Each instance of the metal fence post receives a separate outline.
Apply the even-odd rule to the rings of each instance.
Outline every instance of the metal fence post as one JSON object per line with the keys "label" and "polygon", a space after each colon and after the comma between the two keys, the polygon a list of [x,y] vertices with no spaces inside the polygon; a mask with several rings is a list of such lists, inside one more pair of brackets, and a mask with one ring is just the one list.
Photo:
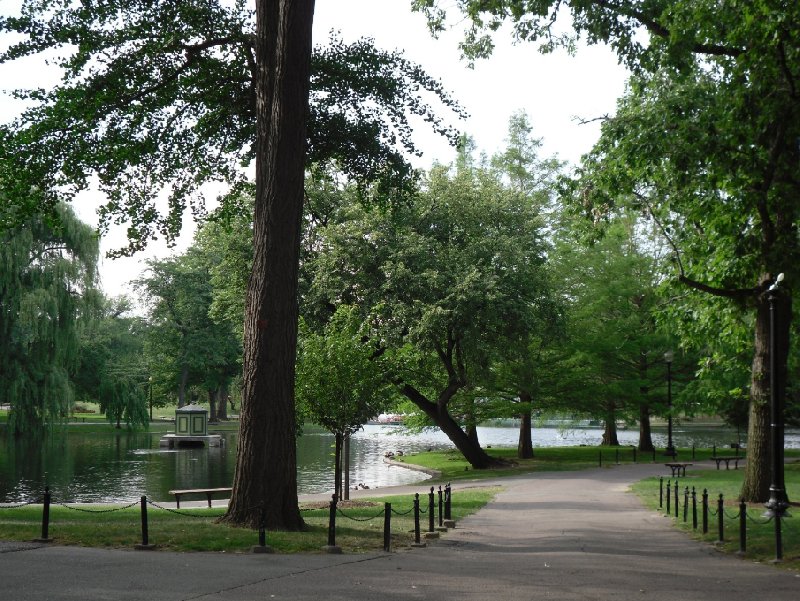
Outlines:
{"label": "metal fence post", "polygon": [[679,512],[679,483],[676,478],[674,489],[674,514],[675,518],[678,518]]}
{"label": "metal fence post", "polygon": [[385,552],[391,552],[391,503],[387,502],[384,505],[384,533],[383,548]]}
{"label": "metal fence post", "polygon": [[698,525],[697,506],[697,499],[696,490],[693,485],[691,494],[692,498],[692,517],[693,529],[697,529]]}
{"label": "metal fence post", "polygon": [[428,510],[429,532],[434,532],[435,530],[434,526],[435,512],[434,492],[434,488],[432,485],[430,488],[429,497]]}
{"label": "metal fence post", "polygon": [[149,540],[148,518],[147,511],[147,500],[146,496],[141,496],[140,502],[141,510],[141,521],[142,543],[134,546],[135,549],[140,550],[151,550],[155,548],[155,545],[150,545]]}
{"label": "metal fence post", "polygon": [[684,499],[683,516],[683,520],[685,524],[688,520],[688,509],[689,493],[689,489],[686,485],[684,492]]}
{"label": "metal fence post", "polygon": [[420,545],[420,512],[419,497],[419,493],[415,493],[414,504],[414,524],[415,540],[415,544]]}
{"label": "metal fence post", "polygon": [[739,508],[739,535],[740,541],[738,554],[743,555],[746,553],[746,531],[747,509],[746,503],[744,501],[740,501]]}
{"label": "metal fence post", "polygon": [[708,534],[708,493],[707,489],[704,489],[702,495],[702,528],[703,534]]}
{"label": "metal fence post", "polygon": [[446,520],[452,520],[452,515],[451,511],[452,509],[451,505],[452,505],[451,501],[452,491],[451,485],[452,484],[448,483],[445,488],[445,516],[444,516]]}
{"label": "metal fence post", "polygon": [[724,505],[723,494],[720,492],[718,500],[718,542],[720,543],[724,542]]}
{"label": "metal fence post", "polygon": [[659,478],[659,509],[663,508],[663,476]]}
{"label": "metal fence post", "polygon": [[443,526],[443,517],[444,519],[443,510],[443,492],[440,484],[438,491],[438,525],[441,529]]}
{"label": "metal fence post", "polygon": [[666,514],[671,516],[671,480],[668,479],[666,489]]}
{"label": "metal fence post", "polygon": [[45,487],[44,497],[43,502],[42,525],[41,537],[40,541],[45,542],[49,541],[49,525],[50,513],[51,495],[49,487]]}
{"label": "metal fence post", "polygon": [[337,506],[337,495],[333,493],[332,499],[329,505],[329,515],[328,538],[328,547],[336,547],[336,539],[335,526]]}

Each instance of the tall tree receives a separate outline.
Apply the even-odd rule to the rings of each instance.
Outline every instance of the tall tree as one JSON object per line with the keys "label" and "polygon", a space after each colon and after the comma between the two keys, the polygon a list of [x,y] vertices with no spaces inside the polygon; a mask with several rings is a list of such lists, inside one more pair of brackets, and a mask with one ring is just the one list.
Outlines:
{"label": "tall tree", "polygon": [[96,317],[82,327],[79,352],[79,368],[74,378],[77,399],[100,403],[101,409],[109,420],[119,428],[123,420],[128,427],[148,426],[147,404],[149,396],[149,372],[144,350],[145,329],[141,319],[129,315],[132,305],[126,297],[114,299],[103,298]]}
{"label": "tall tree", "polygon": [[[10,430],[16,433],[36,432],[63,420],[68,414],[73,397],[72,377],[77,367],[81,319],[90,319],[97,297],[94,290],[98,253],[98,239],[90,226],[81,222],[67,206],[60,205],[55,209],[58,213],[58,226],[35,216],[12,230],[0,231],[0,339],[0,397],[11,401],[12,407],[9,419]],[[0,196],[0,202],[5,206],[5,199]]]}
{"label": "tall tree", "polygon": [[[475,56],[492,50],[487,32],[509,19],[519,37],[544,41],[545,50],[563,42],[553,25],[561,9],[569,9],[575,33],[585,34],[590,42],[609,42],[637,76],[616,117],[605,124],[604,139],[594,154],[595,174],[608,170],[608,175],[586,178],[585,198],[598,215],[624,191],[631,194],[660,221],[674,245],[677,282],[696,293],[726,299],[753,317],[753,356],[751,367],[748,460],[741,495],[747,501],[765,501],[769,495],[769,305],[765,293],[778,274],[790,271],[800,260],[800,242],[796,230],[800,209],[800,181],[797,177],[800,125],[800,6],[795,2],[720,3],[712,0],[621,0],[613,3],[600,0],[536,0],[460,0],[456,5],[470,16],[465,48]],[[788,277],[777,304],[775,394],[785,395],[795,279]],[[437,0],[418,0],[415,5],[429,13],[434,30],[443,26],[447,16]]]}
{"label": "tall tree", "polygon": [[475,468],[486,468],[495,463],[463,427],[476,424],[486,406],[490,362],[501,345],[525,344],[527,332],[538,324],[537,314],[550,302],[548,283],[544,270],[544,244],[539,213],[528,197],[506,188],[498,175],[488,170],[465,168],[453,174],[447,167],[437,167],[430,174],[427,185],[413,207],[399,207],[390,214],[351,206],[336,222],[324,228],[311,291],[322,299],[318,304],[336,307],[341,304],[357,306],[370,328],[371,343],[382,356],[396,390],[445,433]]}
{"label": "tall tree", "polygon": [[[255,161],[254,257],[245,318],[244,385],[236,475],[227,520],[240,525],[258,525],[263,506],[269,528],[299,529],[302,525],[296,498],[293,387],[296,328],[297,267],[303,174],[306,160],[335,160],[351,177],[378,182],[383,198],[392,189],[401,197],[413,178],[404,153],[417,151],[410,137],[409,114],[425,120],[439,133],[453,134],[435,113],[428,99],[454,107],[439,83],[395,53],[378,52],[369,40],[346,45],[338,41],[312,55],[313,0],[255,0],[255,20],[245,1],[184,0],[154,3],[150,0],[118,0],[99,5],[61,0],[26,0],[21,15],[0,20],[0,28],[22,37],[0,56],[2,62],[51,50],[66,78],[55,90],[23,94],[34,106],[3,132],[3,150],[22,180],[53,182],[29,208],[45,213],[58,196],[70,196],[96,176],[109,199],[101,216],[128,224],[130,250],[139,249],[156,234],[174,238],[187,203],[196,207],[199,184],[216,179],[242,184],[241,163]],[[155,200],[166,190],[169,206],[166,214],[160,214]]]}

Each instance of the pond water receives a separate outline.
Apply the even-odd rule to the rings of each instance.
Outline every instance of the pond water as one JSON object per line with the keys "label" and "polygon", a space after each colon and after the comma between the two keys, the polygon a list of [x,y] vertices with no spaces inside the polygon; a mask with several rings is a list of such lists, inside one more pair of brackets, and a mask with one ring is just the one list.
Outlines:
{"label": "pond water", "polygon": [[[159,448],[160,433],[136,432],[86,433],[74,432],[45,442],[9,441],[4,430],[0,430],[0,502],[17,502],[38,497],[47,482],[59,502],[130,502],[144,495],[155,500],[171,500],[168,491],[177,488],[227,487],[231,485],[234,473],[236,433],[222,432],[227,444],[218,448],[192,448],[173,450]],[[368,425],[352,437],[350,481],[353,486],[362,483],[372,488],[414,483],[426,479],[423,473],[387,465],[382,461],[387,451],[410,453],[422,450],[452,448],[452,443],[438,430],[407,436],[401,427]],[[301,494],[330,492],[333,488],[333,437],[328,433],[307,430],[298,440],[298,489]],[[597,428],[579,428],[567,430],[555,428],[534,428],[534,447],[598,445],[603,432]],[[727,445],[736,440],[736,433],[723,428],[699,428],[678,425],[672,434],[678,447]],[[503,427],[480,427],[479,434],[481,445],[498,447],[517,445],[518,429]],[[619,431],[620,445],[635,445],[638,440],[638,430]],[[800,448],[800,431],[786,430],[786,448]],[[666,432],[655,428],[652,441],[660,449],[666,445]]]}

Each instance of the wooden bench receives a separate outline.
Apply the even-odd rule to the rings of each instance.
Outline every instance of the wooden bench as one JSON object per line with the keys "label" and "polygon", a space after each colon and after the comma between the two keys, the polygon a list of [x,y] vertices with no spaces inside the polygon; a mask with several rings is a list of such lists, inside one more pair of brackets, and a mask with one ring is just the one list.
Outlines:
{"label": "wooden bench", "polygon": [[693,465],[692,463],[665,463],[665,465],[671,469],[673,478],[676,474],[684,476],[686,475],[686,467]]}
{"label": "wooden bench", "polygon": [[734,469],[738,469],[738,464],[740,460],[744,460],[744,456],[719,456],[711,458],[717,463],[716,464],[718,470],[720,469],[720,465],[724,460],[726,467],[728,471],[730,462],[733,461],[734,463]]}
{"label": "wooden bench", "polygon": [[216,493],[226,493],[230,494],[232,492],[232,488],[202,488],[198,489],[171,490],[169,492],[170,495],[174,495],[176,500],[176,507],[180,509],[180,496],[194,494],[200,495],[205,494],[208,502],[208,506],[212,507],[212,495]]}

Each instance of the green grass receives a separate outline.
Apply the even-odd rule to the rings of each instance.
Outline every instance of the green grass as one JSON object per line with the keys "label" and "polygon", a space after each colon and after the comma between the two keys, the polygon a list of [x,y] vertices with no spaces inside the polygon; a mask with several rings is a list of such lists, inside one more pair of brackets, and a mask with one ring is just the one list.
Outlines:
{"label": "green grass", "polygon": [[[148,505],[148,522],[149,542],[159,549],[176,551],[247,552],[258,543],[258,533],[252,530],[232,527],[215,522],[225,511],[220,508],[191,508],[174,512]],[[120,506],[52,505],[50,509],[49,537],[57,544],[107,548],[129,548],[142,542],[140,508],[138,503],[125,509]],[[413,506],[413,496],[396,496],[360,500],[352,506],[345,505],[337,519],[336,544],[348,553],[377,552],[383,548],[383,515],[385,502],[392,503],[392,545],[396,548],[410,544],[414,538],[413,512],[407,513]],[[267,532],[266,543],[280,553],[317,553],[327,544],[328,508],[315,504],[300,508],[308,529],[303,532]],[[0,540],[28,541],[41,537],[42,521],[42,505],[30,505],[17,508],[0,508]],[[453,493],[452,516],[457,520],[475,512],[493,498],[500,488],[477,488]],[[427,516],[421,516],[422,531],[427,530]],[[109,513],[108,508],[119,509]]]}
{"label": "green grass", "polygon": [[[739,502],[738,498],[743,476],[743,470],[723,470],[689,471],[686,477],[678,479],[679,495],[679,518],[674,517],[674,495],[671,504],[671,514],[676,526],[684,530],[696,539],[715,543],[718,539],[718,517],[710,512],[716,513],[719,494],[723,494],[725,517],[723,521],[724,543],[717,547],[727,553],[737,553],[739,549]],[[748,506],[746,532],[746,559],[759,562],[769,562],[775,559],[775,537],[774,522],[767,522],[762,516],[765,510],[762,504]],[[800,508],[796,505],[788,510],[794,516],[782,521],[783,557],[782,567],[796,570],[800,568]],[[659,508],[659,478],[655,477],[643,480],[633,485],[632,489],[643,501],[647,507],[666,515],[666,500],[663,501],[663,507]],[[785,481],[787,494],[790,500],[798,500],[800,496],[800,463],[786,464]],[[702,494],[704,489],[708,491],[708,499],[710,509],[707,535],[702,533]],[[698,523],[697,531],[693,527],[691,488],[695,489],[697,501]],[[690,492],[687,522],[683,521],[684,501],[687,486]],[[797,456],[796,451],[787,451],[788,456]],[[664,495],[668,480],[664,479]],[[671,479],[672,487],[676,479]]]}

